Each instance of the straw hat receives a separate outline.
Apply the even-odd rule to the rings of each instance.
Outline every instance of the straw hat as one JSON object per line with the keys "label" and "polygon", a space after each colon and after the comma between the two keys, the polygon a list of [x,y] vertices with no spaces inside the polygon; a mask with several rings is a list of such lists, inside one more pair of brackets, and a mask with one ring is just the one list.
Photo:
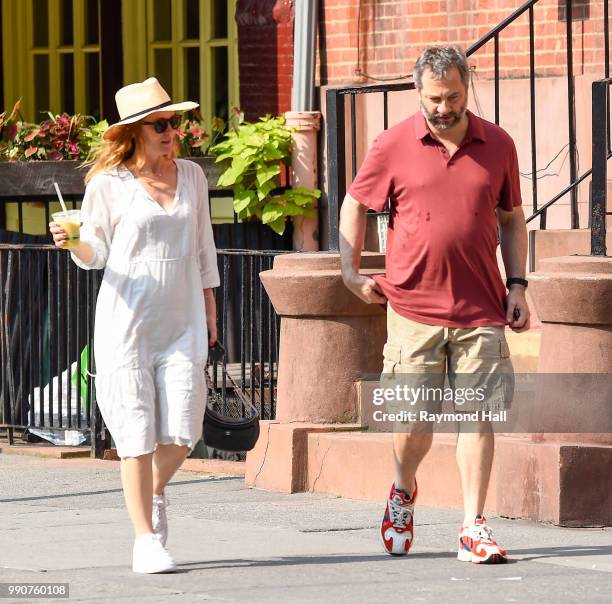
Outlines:
{"label": "straw hat", "polygon": [[179,103],[173,103],[168,94],[154,76],[144,81],[128,85],[118,90],[115,96],[116,104],[120,117],[120,121],[108,127],[103,136],[106,140],[109,134],[117,126],[136,122],[155,112],[162,111],[186,111],[198,107],[198,103],[187,101]]}

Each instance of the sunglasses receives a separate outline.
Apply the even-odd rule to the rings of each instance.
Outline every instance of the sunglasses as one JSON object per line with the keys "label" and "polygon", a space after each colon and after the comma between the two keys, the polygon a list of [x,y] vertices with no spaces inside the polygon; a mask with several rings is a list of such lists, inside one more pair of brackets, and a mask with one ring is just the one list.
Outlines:
{"label": "sunglasses", "polygon": [[141,121],[141,124],[145,125],[149,125],[153,126],[156,133],[161,134],[167,130],[168,124],[174,130],[178,129],[181,123],[181,115],[175,115],[169,118],[160,118],[154,121]]}

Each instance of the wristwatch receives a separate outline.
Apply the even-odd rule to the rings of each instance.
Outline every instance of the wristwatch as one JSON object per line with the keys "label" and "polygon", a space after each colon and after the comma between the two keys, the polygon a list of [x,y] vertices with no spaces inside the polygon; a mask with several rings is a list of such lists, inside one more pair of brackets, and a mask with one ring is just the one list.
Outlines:
{"label": "wristwatch", "polygon": [[517,284],[522,286],[525,288],[529,287],[528,286],[528,281],[525,279],[517,277],[511,277],[506,280],[506,289],[510,289],[511,285]]}

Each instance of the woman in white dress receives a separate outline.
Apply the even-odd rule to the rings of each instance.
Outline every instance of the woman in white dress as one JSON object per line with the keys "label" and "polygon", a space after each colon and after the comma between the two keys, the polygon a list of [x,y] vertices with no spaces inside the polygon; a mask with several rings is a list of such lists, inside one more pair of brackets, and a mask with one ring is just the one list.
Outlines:
{"label": "woman in white dress", "polygon": [[[120,89],[115,98],[121,119],[105,132],[103,143],[87,175],[87,186],[83,202],[80,244],[70,249],[74,263],[85,269],[105,269],[97,301],[94,340],[97,402],[121,458],[121,475],[126,504],[134,528],[133,571],[141,573],[172,572],[176,565],[165,548],[167,529],[165,487],[201,436],[206,399],[204,368],[208,350],[217,340],[216,313],[213,289],[220,284],[210,217],[206,177],[198,165],[190,161],[174,159],[175,137],[180,117],[175,113],[197,107],[196,102],[173,103],[155,77]],[[67,233],[56,223],[49,224],[56,246],[65,247]]]}

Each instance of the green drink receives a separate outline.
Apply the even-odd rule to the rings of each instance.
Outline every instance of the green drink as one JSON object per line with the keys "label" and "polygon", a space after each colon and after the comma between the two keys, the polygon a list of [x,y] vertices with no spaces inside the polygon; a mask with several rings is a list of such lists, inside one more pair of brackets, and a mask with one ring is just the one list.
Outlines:
{"label": "green drink", "polygon": [[67,238],[64,248],[68,249],[76,247],[80,241],[80,222],[81,224],[80,210],[69,210],[52,214],[52,219],[66,232]]}

